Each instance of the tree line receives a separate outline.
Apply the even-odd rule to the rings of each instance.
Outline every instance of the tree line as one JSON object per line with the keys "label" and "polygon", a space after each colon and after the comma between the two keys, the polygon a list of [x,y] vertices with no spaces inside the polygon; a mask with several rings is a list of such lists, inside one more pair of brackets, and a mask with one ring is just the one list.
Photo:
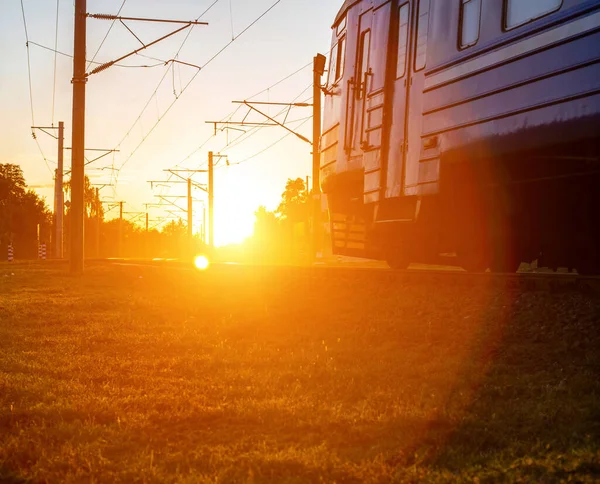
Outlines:
{"label": "tree line", "polygon": [[[132,221],[116,219],[106,220],[105,209],[99,199],[99,194],[86,177],[84,195],[84,247],[87,258],[129,257],[157,257],[176,258],[186,256],[190,251],[186,225],[181,219],[171,221],[160,229],[152,228],[148,230]],[[53,214],[43,199],[27,186],[22,169],[17,164],[0,164],[0,260],[5,259],[8,251],[8,245],[12,244],[16,259],[35,259],[38,255],[38,244],[46,243],[48,258],[52,254],[55,241],[54,220]],[[65,204],[63,242],[64,246],[64,257],[68,258],[70,241],[70,204],[67,200]],[[195,236],[192,251],[203,251],[203,242]],[[68,181],[64,186],[68,193],[71,187]]]}
{"label": "tree line", "polygon": [[[194,236],[191,248],[186,223],[181,219],[171,221],[160,229],[142,226],[133,220],[114,218],[106,221],[107,211],[99,199],[99,194],[86,177],[84,193],[84,249],[87,258],[133,257],[138,258],[181,258],[198,253],[205,252],[207,248],[199,236]],[[261,205],[255,213],[254,234],[240,247],[232,249],[221,249],[221,256],[247,262],[266,263],[304,262],[309,260],[311,223],[308,188],[302,178],[288,180],[277,208],[271,212]],[[37,259],[39,243],[46,243],[48,256],[53,255],[54,233],[54,218],[44,199],[28,188],[21,168],[14,164],[0,164],[0,260],[6,257],[8,244],[13,244],[16,259]],[[65,204],[63,241],[64,257],[68,259],[70,240],[70,205],[68,200]],[[64,188],[69,192],[70,186],[67,181]],[[107,209],[119,208],[114,204]],[[145,218],[137,219],[145,223]],[[323,241],[326,248],[328,241]]]}
{"label": "tree line", "polygon": [[[269,211],[263,206],[259,207],[255,214],[254,236],[249,240],[249,248],[250,256],[258,263],[301,263],[310,262],[312,256],[311,252],[311,233],[312,229],[311,216],[311,207],[308,187],[302,178],[288,179],[279,204],[275,210]],[[327,235],[322,242],[321,250],[328,251],[329,243]],[[326,215],[322,214],[322,220],[326,220]]]}

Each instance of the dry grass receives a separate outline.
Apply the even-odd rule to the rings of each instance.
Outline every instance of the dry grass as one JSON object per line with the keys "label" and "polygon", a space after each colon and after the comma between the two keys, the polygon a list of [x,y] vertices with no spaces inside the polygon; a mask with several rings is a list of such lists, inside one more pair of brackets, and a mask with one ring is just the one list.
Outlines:
{"label": "dry grass", "polygon": [[202,273],[135,267],[94,267],[82,278],[70,278],[61,267],[0,265],[0,482],[316,482],[579,481],[600,480],[600,302],[596,296],[568,293],[521,292],[505,288],[418,282],[410,285],[393,285],[387,278],[370,279],[365,273],[314,277],[295,269],[217,271]]}

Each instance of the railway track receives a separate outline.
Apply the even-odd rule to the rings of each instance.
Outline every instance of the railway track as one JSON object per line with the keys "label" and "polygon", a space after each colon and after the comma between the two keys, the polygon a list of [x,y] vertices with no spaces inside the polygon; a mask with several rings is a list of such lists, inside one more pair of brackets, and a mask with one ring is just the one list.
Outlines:
{"label": "railway track", "polygon": [[467,286],[481,284],[500,287],[529,290],[559,291],[576,290],[590,291],[600,293],[600,276],[583,276],[576,273],[526,271],[514,273],[469,273],[456,268],[433,268],[425,266],[403,270],[394,270],[357,264],[331,265],[323,264],[310,266],[292,265],[255,265],[231,263],[214,263],[205,271],[198,271],[191,263],[179,260],[143,260],[111,259],[92,263],[107,263],[123,267],[166,268],[194,272],[200,274],[226,276],[249,276],[283,278],[287,277],[296,278],[300,277],[321,279],[325,278],[346,279],[351,283],[359,283],[362,278],[367,277],[371,280],[375,279],[392,284],[458,284]]}

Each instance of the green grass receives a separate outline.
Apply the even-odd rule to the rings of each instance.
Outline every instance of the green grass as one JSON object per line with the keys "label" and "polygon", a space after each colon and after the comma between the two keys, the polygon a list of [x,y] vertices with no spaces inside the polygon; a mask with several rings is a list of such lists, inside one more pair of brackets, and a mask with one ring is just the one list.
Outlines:
{"label": "green grass", "polygon": [[0,265],[0,482],[450,482],[597,482],[600,478],[600,309],[599,297],[573,292],[547,293],[481,284],[414,281],[409,285],[393,283],[389,277],[371,277],[366,273],[310,276],[306,270],[288,269],[214,271],[205,273],[134,267],[91,267],[83,278],[70,277],[62,265]]}

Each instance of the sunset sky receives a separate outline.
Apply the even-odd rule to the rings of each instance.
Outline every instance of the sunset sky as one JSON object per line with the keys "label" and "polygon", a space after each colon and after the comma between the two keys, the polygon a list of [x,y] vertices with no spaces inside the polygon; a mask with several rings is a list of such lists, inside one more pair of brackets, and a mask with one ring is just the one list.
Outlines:
{"label": "sunset sky", "polygon": [[[311,62],[317,52],[325,54],[329,51],[330,26],[343,0],[281,0],[270,12],[200,71],[184,93],[180,92],[198,71],[193,67],[165,65],[159,61],[172,59],[187,35],[183,32],[141,53],[159,60],[134,55],[121,63],[132,66],[150,65],[155,67],[137,68],[114,67],[90,77],[87,87],[87,123],[86,146],[90,148],[118,148],[120,152],[106,157],[92,166],[105,169],[87,170],[93,183],[110,183],[112,166],[119,168],[117,186],[102,189],[102,198],[127,201],[126,211],[145,211],[143,204],[157,201],[152,194],[167,193],[161,186],[152,191],[147,180],[167,179],[163,170],[175,167],[198,168],[205,164],[209,150],[229,155],[230,167],[220,166],[215,172],[216,200],[216,243],[221,244],[240,241],[252,231],[253,213],[260,204],[275,209],[287,179],[308,176],[311,168],[310,146],[291,135],[262,152],[287,134],[281,128],[265,128],[234,143],[240,132],[221,132],[213,138],[213,127],[204,123],[208,120],[222,120],[236,109],[230,101],[248,99]],[[19,0],[3,0],[0,9],[0,81],[1,131],[0,162],[21,164],[27,180],[53,206],[52,182],[56,159],[56,141],[38,131],[38,139],[47,164],[31,136],[32,117],[30,107],[25,29]],[[219,0],[201,19],[211,24],[194,28],[179,54],[180,61],[202,66],[271,6],[277,0]],[[54,90],[54,53],[30,43],[30,52],[34,123],[46,126],[64,120],[66,128],[65,145],[71,146],[72,59],[59,54],[56,60],[56,86]],[[215,0],[126,0],[120,15],[187,20],[195,19],[212,5]],[[30,41],[54,49],[56,28],[56,0],[23,0]],[[311,101],[312,68],[308,67],[286,81],[251,99],[274,102]],[[138,48],[141,44],[117,21],[95,60],[107,62]],[[73,0],[59,0],[57,50],[70,55],[73,51]],[[146,44],[174,29],[174,25],[130,22],[129,26]],[[92,58],[110,26],[111,21],[88,19],[88,59]],[[296,108],[288,116],[301,133],[311,139],[310,108]],[[88,0],[88,12],[116,14],[124,0]],[[168,193],[172,195],[185,195],[185,185],[176,185]],[[195,230],[199,230],[201,210],[196,210]],[[205,174],[194,177],[199,183],[206,183]],[[240,109],[233,119],[240,120],[246,112]],[[151,218],[161,215],[159,208],[150,211]],[[66,170],[70,167],[69,151],[65,153]],[[206,141],[204,146],[189,158],[190,154]],[[280,110],[273,107],[268,112],[273,115]],[[162,115],[162,120],[150,134],[152,128]],[[177,95],[178,100],[165,115]],[[198,198],[207,198],[199,191]]]}

